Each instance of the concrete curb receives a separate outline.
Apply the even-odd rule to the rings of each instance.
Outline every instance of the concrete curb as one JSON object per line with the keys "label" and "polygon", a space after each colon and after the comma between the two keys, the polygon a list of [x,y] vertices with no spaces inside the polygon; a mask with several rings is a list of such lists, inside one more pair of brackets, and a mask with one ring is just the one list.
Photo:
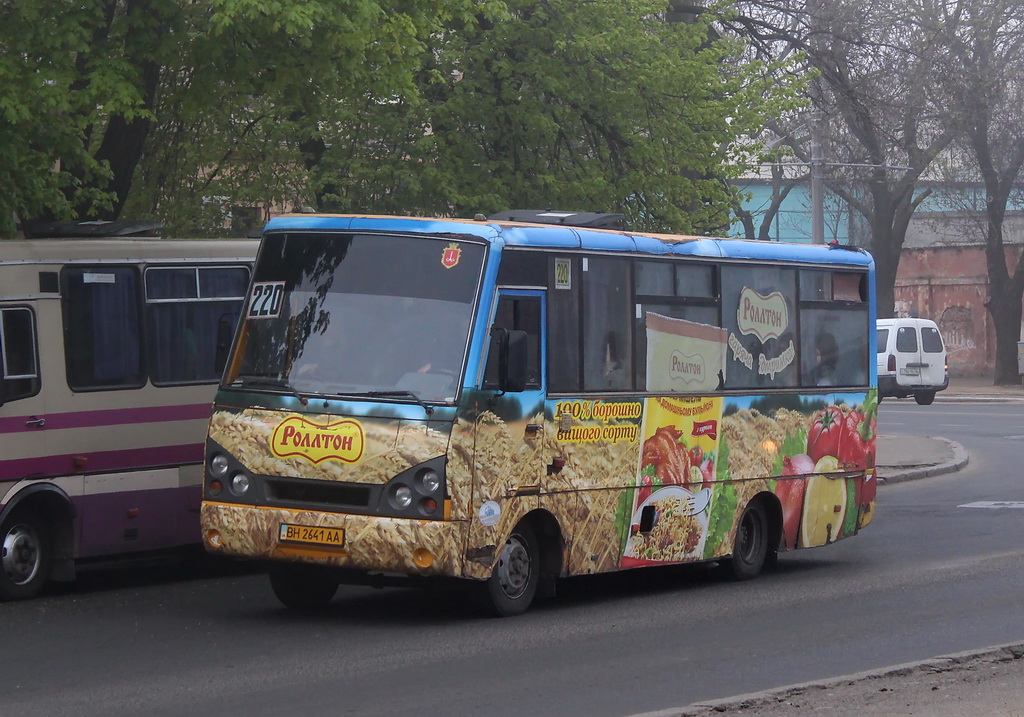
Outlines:
{"label": "concrete curb", "polygon": [[1003,396],[971,396],[961,395],[959,396],[936,396],[935,402],[952,403],[1001,403],[1024,402],[1024,396],[1020,397],[1007,395]]}
{"label": "concrete curb", "polygon": [[715,700],[700,701],[683,707],[633,715],[632,717],[695,717],[776,704],[790,698],[797,697],[813,691],[832,689],[867,680],[921,673],[947,672],[977,662],[997,662],[1024,659],[1024,643],[1009,643],[991,647],[967,651],[821,680],[802,683]]}
{"label": "concrete curb", "polygon": [[947,462],[931,465],[894,470],[878,477],[879,485],[901,482],[951,473],[958,471],[965,467],[969,461],[969,455],[966,449],[957,442],[941,437],[932,438],[945,442],[953,452],[953,459]]}

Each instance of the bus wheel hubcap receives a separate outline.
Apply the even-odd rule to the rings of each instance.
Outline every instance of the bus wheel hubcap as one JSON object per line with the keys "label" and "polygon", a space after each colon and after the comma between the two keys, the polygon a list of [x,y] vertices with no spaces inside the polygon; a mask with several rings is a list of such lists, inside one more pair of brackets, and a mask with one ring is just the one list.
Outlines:
{"label": "bus wheel hubcap", "polygon": [[16,584],[23,584],[29,582],[35,575],[39,568],[39,544],[33,532],[24,526],[19,525],[12,528],[4,537],[2,552],[2,564],[5,575]]}
{"label": "bus wheel hubcap", "polygon": [[518,598],[524,593],[529,581],[531,566],[529,552],[518,536],[512,536],[506,544],[499,558],[497,570],[498,581],[504,594],[511,598]]}

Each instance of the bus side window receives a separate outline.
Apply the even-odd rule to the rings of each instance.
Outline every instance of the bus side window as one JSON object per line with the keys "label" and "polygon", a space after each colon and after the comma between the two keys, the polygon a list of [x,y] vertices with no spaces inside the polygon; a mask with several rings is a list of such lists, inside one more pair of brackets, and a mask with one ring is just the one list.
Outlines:
{"label": "bus side window", "polygon": [[102,265],[94,267],[66,266],[62,273],[62,298],[68,383],[73,390],[140,388],[146,383],[146,377],[142,352],[142,325],[140,279],[136,267]]}
{"label": "bus side window", "polygon": [[630,260],[619,258],[601,258],[591,257],[585,264],[583,275],[583,339],[583,391],[631,390],[633,382],[632,357],[632,325],[629,284]]}
{"label": "bus side window", "polygon": [[[801,384],[806,387],[829,386],[864,387],[869,377],[868,343],[870,327],[867,302],[863,300],[859,288],[862,283],[860,275],[843,272],[833,272],[803,268],[800,272],[800,352]],[[878,331],[878,352],[884,353],[887,334],[885,328]]]}
{"label": "bus side window", "polygon": [[793,267],[780,265],[738,265],[723,265],[721,271],[722,323],[728,334],[725,389],[789,388],[799,386],[799,354],[795,343],[798,339],[797,272]]}
{"label": "bus side window", "polygon": [[215,370],[218,374],[222,373],[225,368],[233,337],[235,327],[240,317],[239,313],[225,313],[219,318],[217,326],[216,352],[215,357]]}
{"label": "bus side window", "polygon": [[194,267],[150,268],[146,271],[146,312],[149,373],[154,385],[216,382],[222,373],[233,332],[241,312],[250,272],[243,266]]}
{"label": "bus side window", "polygon": [[32,312],[29,308],[17,307],[0,310],[0,371],[3,379],[0,383],[0,404],[36,395],[40,389],[40,383],[36,347],[36,337]]}
{"label": "bus side window", "polygon": [[[541,347],[540,343],[541,325],[540,298],[535,296],[500,296],[492,328],[523,331],[527,334],[527,346],[528,356],[526,389],[539,389],[541,385]],[[484,388],[494,389],[498,386],[497,344],[495,338],[492,334],[485,371]]]}

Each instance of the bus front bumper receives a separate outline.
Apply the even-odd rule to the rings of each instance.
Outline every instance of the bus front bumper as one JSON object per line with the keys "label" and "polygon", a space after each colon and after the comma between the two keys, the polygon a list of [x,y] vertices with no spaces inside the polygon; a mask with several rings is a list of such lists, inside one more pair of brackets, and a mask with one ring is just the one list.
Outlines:
{"label": "bus front bumper", "polygon": [[[461,555],[465,541],[465,523],[315,512],[204,501],[201,510],[202,533],[206,549],[212,553],[257,559],[298,561],[358,570],[401,573],[412,575],[462,575]],[[295,539],[281,539],[288,533]]]}

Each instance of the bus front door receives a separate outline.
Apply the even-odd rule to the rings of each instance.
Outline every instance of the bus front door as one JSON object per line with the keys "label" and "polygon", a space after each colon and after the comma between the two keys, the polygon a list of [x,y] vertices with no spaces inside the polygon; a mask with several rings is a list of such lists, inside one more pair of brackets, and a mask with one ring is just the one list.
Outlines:
{"label": "bus front door", "polygon": [[[520,393],[493,391],[485,411],[481,410],[477,421],[476,455],[469,556],[478,556],[482,564],[489,564],[493,559],[497,541],[510,532],[524,515],[541,506],[547,490],[553,463],[557,464],[557,457],[553,453],[553,430],[545,416],[545,388],[544,293],[540,291],[500,290],[493,324],[494,328],[526,332],[528,351],[526,387]],[[498,363],[496,353],[497,342],[492,341],[485,372],[484,389],[497,387]]]}

